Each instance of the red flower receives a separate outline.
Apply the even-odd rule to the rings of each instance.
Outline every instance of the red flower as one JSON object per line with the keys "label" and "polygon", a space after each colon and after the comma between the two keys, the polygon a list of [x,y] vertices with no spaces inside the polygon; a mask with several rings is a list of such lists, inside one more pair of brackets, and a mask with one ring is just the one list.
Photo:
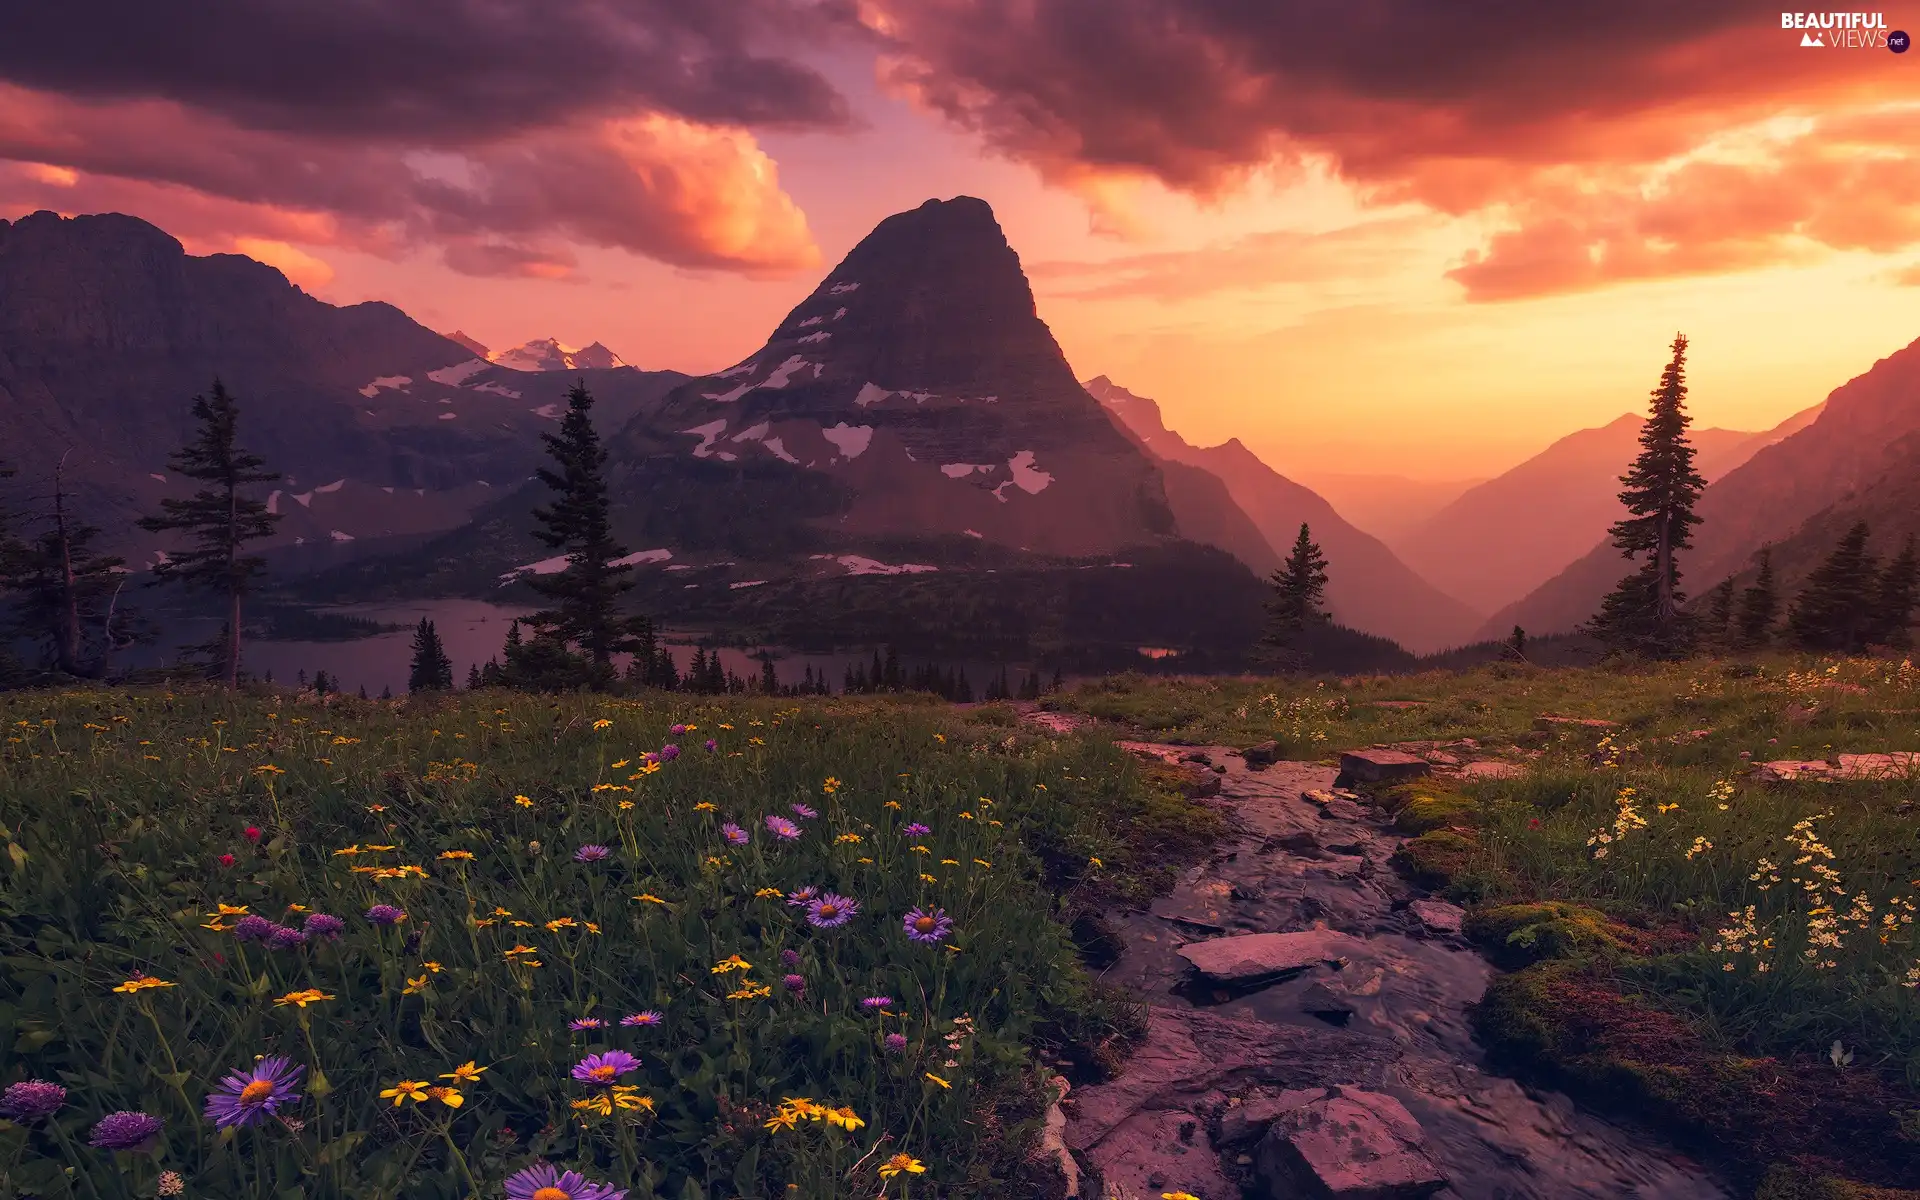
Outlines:
{"label": "red flower", "polygon": [[256,826],[249,826],[244,830],[244,835],[249,842],[258,842],[262,835],[262,831]]}
{"label": "red flower", "polygon": [[1541,823],[1539,818],[1530,818],[1528,824],[1530,828],[1539,828]]}
{"label": "red flower", "polygon": [[220,855],[218,861],[222,867],[232,867],[237,861],[236,857],[231,853]]}

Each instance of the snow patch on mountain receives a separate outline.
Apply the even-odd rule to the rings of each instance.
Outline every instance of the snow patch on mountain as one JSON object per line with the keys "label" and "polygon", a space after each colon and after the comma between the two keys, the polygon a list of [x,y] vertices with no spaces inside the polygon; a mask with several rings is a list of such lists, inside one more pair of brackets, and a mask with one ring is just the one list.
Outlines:
{"label": "snow patch on mountain", "polygon": [[293,494],[292,498],[303,507],[310,508],[313,494],[312,492]]}
{"label": "snow patch on mountain", "polygon": [[798,461],[784,446],[781,438],[773,437],[765,440],[764,445],[767,451],[786,462],[798,465]]}
{"label": "snow patch on mountain", "polygon": [[824,331],[820,331],[802,337],[797,340],[801,343],[810,343],[823,342],[830,339],[831,334]]}
{"label": "snow patch on mountain", "polygon": [[164,483],[168,482],[166,475],[159,473],[150,473],[150,478],[158,481]]}
{"label": "snow patch on mountain", "polygon": [[476,392],[486,392],[500,395],[507,398],[514,399],[522,399],[522,393],[505,387],[493,381],[489,381],[473,386],[470,390]]}
{"label": "snow patch on mountain", "polygon": [[847,313],[848,309],[844,307],[840,307],[836,311],[833,318],[835,320],[842,318]]}
{"label": "snow patch on mountain", "polygon": [[978,539],[983,539],[984,535],[978,531],[971,529],[964,529],[962,532],[966,535]]}
{"label": "snow patch on mountain", "polygon": [[859,457],[869,446],[873,432],[873,426],[852,426],[843,422],[821,430],[822,435],[836,446],[844,457],[851,459]]}
{"label": "snow patch on mountain", "polygon": [[865,382],[855,397],[855,405],[865,407],[882,402],[892,395],[891,391],[880,388],[870,382]]}
{"label": "snow patch on mountain", "polygon": [[753,369],[757,355],[748,357],[748,358],[725,370],[715,374],[713,378],[728,378]]}
{"label": "snow patch on mountain", "polygon": [[692,452],[695,457],[704,458],[713,454],[713,444],[718,437],[725,432],[728,423],[724,418],[680,432],[699,435],[702,439],[701,443],[694,448]]}
{"label": "snow patch on mountain", "polygon": [[373,398],[382,388],[398,390],[403,388],[411,383],[411,376],[380,376],[358,390],[364,397]]}
{"label": "snow patch on mountain", "polygon": [[804,367],[811,365],[802,355],[792,355],[775,368],[765,381],[759,386],[767,388],[784,388],[793,374]]}
{"label": "snow patch on mountain", "polygon": [[438,419],[443,420],[451,420],[457,418],[458,414],[453,412],[440,413]]}
{"label": "snow patch on mountain", "polygon": [[462,382],[476,373],[488,369],[491,364],[481,358],[474,358],[451,366],[427,372],[427,377],[432,381],[450,386],[460,386]]}
{"label": "snow patch on mountain", "polygon": [[836,562],[844,568],[849,575],[896,575],[934,572],[938,570],[936,566],[925,564],[889,564],[859,555],[834,555],[817,554],[810,557],[817,559],[826,559]]}
{"label": "snow patch on mountain", "polygon": [[558,420],[560,416],[560,406],[556,403],[548,403],[529,410],[533,414],[549,420]]}
{"label": "snow patch on mountain", "polygon": [[858,289],[860,286],[860,282],[846,282],[835,285],[829,289],[829,294],[836,295],[847,293]]}
{"label": "snow patch on mountain", "polygon": [[770,581],[762,579],[736,582],[729,584],[730,589],[736,590],[746,588],[754,587],[763,585]]}
{"label": "snow patch on mountain", "polygon": [[730,440],[736,442],[763,439],[770,429],[770,422],[763,421],[741,431],[733,436]]}
{"label": "snow patch on mountain", "polygon": [[329,494],[341,490],[346,481],[343,477],[329,484],[318,486],[313,489],[314,494]]}
{"label": "snow patch on mountain", "polygon": [[266,503],[266,512],[271,515],[278,515],[279,511],[279,498],[283,493],[279,490],[273,490],[270,494]]}
{"label": "snow patch on mountain", "polygon": [[1052,475],[1035,467],[1035,453],[1030,450],[1021,450],[1008,463],[1013,483],[1029,494],[1039,494],[1055,480]]}
{"label": "snow patch on mountain", "polygon": [[342,531],[336,529],[330,531],[330,536],[331,540],[337,543],[351,542],[355,540],[353,536]]}
{"label": "snow patch on mountain", "polygon": [[751,390],[756,386],[753,381],[749,380],[724,393],[708,393],[702,395],[704,399],[721,403],[731,403],[737,401],[747,392]]}
{"label": "snow patch on mountain", "polygon": [[665,562],[672,558],[672,550],[665,548],[658,548],[633,553],[611,561],[608,565],[616,567],[641,565],[646,563]]}
{"label": "snow patch on mountain", "polygon": [[949,478],[963,478],[975,472],[989,473],[997,469],[997,464],[985,464],[953,463],[941,465],[940,470]]}
{"label": "snow patch on mountain", "polygon": [[799,327],[804,328],[821,324],[826,319],[819,315],[815,315],[799,322]]}

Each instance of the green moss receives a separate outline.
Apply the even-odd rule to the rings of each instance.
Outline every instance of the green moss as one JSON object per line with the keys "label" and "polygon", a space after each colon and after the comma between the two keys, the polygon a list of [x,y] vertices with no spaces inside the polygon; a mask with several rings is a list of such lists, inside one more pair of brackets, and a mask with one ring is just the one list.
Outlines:
{"label": "green moss", "polygon": [[1469,918],[1465,928],[1468,937],[1484,949],[1495,962],[1512,969],[1544,960],[1575,957],[1593,953],[1630,952],[1636,941],[1632,932],[1592,908],[1561,902],[1542,902],[1500,906],[1475,912]]}
{"label": "green moss", "polygon": [[1472,826],[1480,810],[1475,802],[1464,797],[1442,793],[1434,795],[1420,795],[1398,811],[1395,827],[1402,833],[1416,835],[1451,827]]}
{"label": "green moss", "polygon": [[1444,888],[1456,876],[1465,873],[1479,847],[1475,838],[1450,830],[1435,830],[1406,841],[1395,853],[1392,861],[1416,883],[1429,888]]}

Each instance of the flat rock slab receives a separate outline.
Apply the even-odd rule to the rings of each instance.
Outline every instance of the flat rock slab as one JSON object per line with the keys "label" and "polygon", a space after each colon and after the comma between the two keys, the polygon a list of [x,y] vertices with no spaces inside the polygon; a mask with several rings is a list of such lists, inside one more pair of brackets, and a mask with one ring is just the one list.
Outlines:
{"label": "flat rock slab", "polygon": [[1427,932],[1440,935],[1459,935],[1462,931],[1466,914],[1463,908],[1447,902],[1429,899],[1411,901],[1408,907],[1413,916]]}
{"label": "flat rock slab", "polygon": [[1350,786],[1354,783],[1392,783],[1421,777],[1431,773],[1431,764],[1425,759],[1413,754],[1395,750],[1369,749],[1342,753],[1340,760],[1340,784]]}
{"label": "flat rock slab", "polygon": [[1776,760],[1758,764],[1755,777],[1763,782],[1908,780],[1920,778],[1920,752],[1896,752],[1883,754],[1841,754],[1834,760]]}
{"label": "flat rock slab", "polygon": [[1361,940],[1332,930],[1318,929],[1283,933],[1260,933],[1205,940],[1180,947],[1178,953],[1210,982],[1229,985],[1249,985],[1325,964],[1337,964],[1349,961],[1365,946]]}
{"label": "flat rock slab", "polygon": [[1277,1196],[1294,1196],[1303,1188],[1308,1194],[1345,1200],[1422,1200],[1449,1184],[1447,1176],[1427,1153],[1425,1132],[1400,1101],[1384,1093],[1339,1086],[1328,1097],[1279,1112],[1256,1152],[1256,1169]]}

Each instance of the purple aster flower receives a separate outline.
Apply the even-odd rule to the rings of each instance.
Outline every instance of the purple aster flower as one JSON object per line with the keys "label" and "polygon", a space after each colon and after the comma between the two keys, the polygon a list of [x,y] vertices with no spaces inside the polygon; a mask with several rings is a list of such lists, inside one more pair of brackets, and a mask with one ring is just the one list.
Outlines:
{"label": "purple aster flower", "polygon": [[784,840],[791,840],[799,838],[802,832],[800,828],[787,818],[775,815],[770,815],[765,818],[765,825],[771,833]]}
{"label": "purple aster flower", "polygon": [[304,1067],[293,1064],[286,1057],[270,1056],[260,1060],[250,1071],[234,1071],[221,1081],[217,1089],[208,1095],[205,1104],[205,1114],[220,1129],[253,1125],[263,1117],[276,1115],[281,1105],[300,1100],[294,1086],[304,1072]]}
{"label": "purple aster flower", "polygon": [[683,735],[687,732],[687,726],[680,723],[676,723],[670,727],[670,734],[677,737]]}
{"label": "purple aster flower", "polygon": [[659,752],[660,760],[664,763],[674,761],[681,752],[679,746],[674,744],[665,744]]}
{"label": "purple aster flower", "polygon": [[795,814],[803,819],[811,819],[815,818],[819,815],[817,811],[805,804],[799,803],[791,804],[791,809]]}
{"label": "purple aster flower", "polygon": [[904,827],[903,831],[906,836],[917,837],[923,836],[931,832],[930,827],[922,823],[914,822]]}
{"label": "purple aster flower", "polygon": [[569,1021],[568,1028],[574,1032],[598,1029],[605,1027],[605,1022],[597,1018],[586,1017]]}
{"label": "purple aster flower", "polygon": [[657,1010],[646,1010],[623,1017],[620,1024],[627,1027],[655,1027],[663,1024],[664,1020],[663,1014]]}
{"label": "purple aster flower", "polygon": [[273,949],[285,949],[306,944],[307,934],[301,930],[285,926],[276,925],[266,937],[266,944]]}
{"label": "purple aster flower", "polygon": [[916,908],[908,913],[903,920],[904,930],[910,939],[920,943],[938,944],[950,935],[954,923],[940,908],[926,909]]}
{"label": "purple aster flower", "polygon": [[749,840],[749,836],[745,830],[736,824],[730,822],[721,825],[721,833],[729,845],[737,847],[746,845]]}
{"label": "purple aster flower", "polygon": [[622,1050],[613,1050],[589,1055],[576,1063],[570,1072],[572,1079],[602,1087],[610,1087],[622,1076],[638,1069],[641,1064],[638,1058]]}
{"label": "purple aster flower", "polygon": [[859,906],[857,902],[833,893],[827,893],[807,903],[807,921],[817,928],[834,928],[844,925],[857,913]]}
{"label": "purple aster flower", "polygon": [[784,965],[791,967],[799,965],[802,956],[795,950],[789,948],[781,951],[781,958]]}
{"label": "purple aster flower", "polygon": [[577,1172],[569,1171],[562,1173],[550,1163],[542,1162],[508,1177],[504,1184],[508,1200],[625,1200],[626,1189],[616,1189],[610,1184],[591,1183]]}
{"label": "purple aster flower", "polygon": [[379,904],[371,907],[364,913],[367,919],[378,925],[385,926],[390,926],[404,920],[406,915],[404,911],[394,906],[385,904]]}
{"label": "purple aster flower", "polygon": [[904,1035],[897,1033],[890,1033],[885,1036],[883,1043],[887,1052],[896,1054],[904,1052],[908,1044],[908,1040]]}
{"label": "purple aster flower", "polygon": [[309,937],[317,937],[336,941],[341,935],[345,927],[344,921],[338,917],[322,913],[315,913],[307,916],[303,924],[304,930]]}
{"label": "purple aster flower", "polygon": [[598,862],[607,858],[611,852],[607,846],[596,844],[585,844],[578,848],[573,857],[576,862],[585,863]]}
{"label": "purple aster flower", "polygon": [[232,928],[235,939],[241,941],[265,941],[277,927],[275,923],[262,916],[250,914],[240,918]]}
{"label": "purple aster flower", "polygon": [[707,751],[712,752],[717,749],[717,744],[716,740],[710,738],[705,741],[704,746]]}
{"label": "purple aster flower", "polygon": [[890,1007],[894,1002],[891,997],[883,996],[869,996],[860,1001],[861,1007],[869,1012],[876,1012]]}
{"label": "purple aster flower", "polygon": [[29,1080],[10,1084],[0,1096],[0,1114],[20,1123],[40,1119],[50,1115],[63,1105],[67,1094],[63,1086],[48,1081]]}
{"label": "purple aster flower", "polygon": [[782,978],[783,986],[790,992],[798,994],[805,990],[806,980],[803,975],[795,973],[789,973]]}
{"label": "purple aster flower", "polygon": [[89,1144],[97,1148],[113,1151],[138,1151],[148,1148],[159,1136],[163,1128],[163,1121],[144,1112],[118,1111],[106,1116],[94,1125],[89,1135]]}

